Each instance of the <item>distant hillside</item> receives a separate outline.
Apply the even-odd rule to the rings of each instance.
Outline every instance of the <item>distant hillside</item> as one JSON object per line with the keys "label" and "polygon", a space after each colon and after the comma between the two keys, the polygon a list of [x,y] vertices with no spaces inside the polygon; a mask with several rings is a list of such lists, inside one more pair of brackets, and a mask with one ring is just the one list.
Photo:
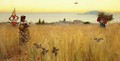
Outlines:
{"label": "distant hillside", "polygon": [[90,11],[85,13],[83,14],[98,14],[98,11]]}

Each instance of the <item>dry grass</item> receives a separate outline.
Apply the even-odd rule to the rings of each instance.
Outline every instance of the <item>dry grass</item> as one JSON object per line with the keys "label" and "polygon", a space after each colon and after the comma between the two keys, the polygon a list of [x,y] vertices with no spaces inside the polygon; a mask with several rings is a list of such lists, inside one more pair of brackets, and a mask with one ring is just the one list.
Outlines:
{"label": "dry grass", "polygon": [[[23,54],[17,56],[20,56],[19,60],[18,59],[15,60],[16,57],[13,59],[16,61],[37,61],[37,58],[40,57],[40,61],[120,61],[120,25],[118,24],[111,24],[107,25],[107,28],[99,28],[99,26],[94,24],[95,25],[90,25],[91,24],[87,25],[30,25],[29,32],[30,30],[30,39],[27,43],[22,52]],[[3,57],[7,57],[9,49],[10,50],[17,50],[15,49],[18,43],[19,37],[19,32],[18,27],[13,27],[9,24],[0,24],[0,59],[4,58],[5,61],[5,58]],[[41,55],[41,49],[38,49],[32,44],[37,43],[43,44],[42,45],[43,47],[49,50],[47,54],[44,56]],[[52,52],[52,49],[55,45],[56,48],[59,48],[58,55],[57,54],[56,58]],[[101,40],[100,42],[95,41],[94,38],[102,38],[105,40]],[[12,54],[14,53],[12,52],[11,52]],[[8,61],[10,61],[9,59]]]}

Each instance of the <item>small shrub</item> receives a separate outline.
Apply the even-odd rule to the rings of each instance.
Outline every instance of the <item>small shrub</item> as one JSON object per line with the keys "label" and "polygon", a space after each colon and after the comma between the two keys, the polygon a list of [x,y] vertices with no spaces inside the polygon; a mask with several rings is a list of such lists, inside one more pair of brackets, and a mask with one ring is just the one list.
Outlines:
{"label": "small shrub", "polygon": [[82,24],[90,24],[90,22],[85,22]]}

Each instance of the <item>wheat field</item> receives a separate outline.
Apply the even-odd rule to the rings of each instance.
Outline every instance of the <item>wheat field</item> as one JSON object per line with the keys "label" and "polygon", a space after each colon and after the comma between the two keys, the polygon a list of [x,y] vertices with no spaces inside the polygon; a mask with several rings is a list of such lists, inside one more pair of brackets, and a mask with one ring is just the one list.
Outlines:
{"label": "wheat field", "polygon": [[[24,45],[26,46],[19,46],[23,48],[22,53],[23,54],[19,54],[15,51],[18,50],[17,44],[18,46],[19,42],[19,31],[18,26],[15,27],[9,24],[0,24],[0,61],[120,61],[120,24],[116,23],[117,24],[108,24],[106,28],[100,28],[98,24],[83,24],[65,25],[37,25],[33,24],[29,26],[30,37],[29,41]],[[42,49],[38,49],[32,44],[37,43],[43,45],[41,46],[49,50],[44,56],[42,54],[41,56]],[[58,54],[56,57],[52,52],[52,48],[55,47],[59,49]],[[94,39],[96,38],[100,38],[104,39],[99,41],[99,42]],[[13,56],[9,58],[8,58],[9,56]]]}

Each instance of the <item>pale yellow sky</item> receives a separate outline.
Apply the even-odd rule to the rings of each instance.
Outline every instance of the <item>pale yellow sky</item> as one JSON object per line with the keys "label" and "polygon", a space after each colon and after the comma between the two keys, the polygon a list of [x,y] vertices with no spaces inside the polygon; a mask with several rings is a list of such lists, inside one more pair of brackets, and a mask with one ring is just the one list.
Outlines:
{"label": "pale yellow sky", "polygon": [[[83,12],[97,10],[103,11],[114,12],[120,12],[120,0],[0,0],[0,12],[9,12],[13,11],[14,8],[16,8],[16,11],[19,12]],[[78,2],[78,4],[74,4],[74,2]]]}

